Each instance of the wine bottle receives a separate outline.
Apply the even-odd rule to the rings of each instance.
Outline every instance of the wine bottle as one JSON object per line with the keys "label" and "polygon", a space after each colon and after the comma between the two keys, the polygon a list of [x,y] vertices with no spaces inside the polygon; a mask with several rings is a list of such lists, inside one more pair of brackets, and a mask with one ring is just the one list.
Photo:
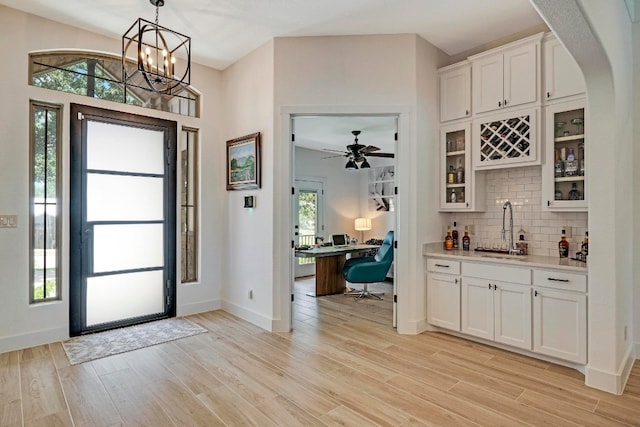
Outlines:
{"label": "wine bottle", "polygon": [[562,229],[561,239],[558,243],[559,257],[562,258],[567,258],[569,254],[569,251],[570,243],[566,240],[565,229]]}
{"label": "wine bottle", "polygon": [[457,224],[455,220],[453,223],[452,237],[453,243],[453,249],[459,249],[459,234],[457,229],[456,228]]}
{"label": "wine bottle", "polygon": [[447,234],[445,238],[445,249],[448,250],[452,250],[453,248],[453,240],[451,230],[451,226],[448,226]]}
{"label": "wine bottle", "polygon": [[463,239],[462,238],[463,244],[463,250],[470,250],[470,238],[468,234],[468,226],[465,226],[465,229]]}

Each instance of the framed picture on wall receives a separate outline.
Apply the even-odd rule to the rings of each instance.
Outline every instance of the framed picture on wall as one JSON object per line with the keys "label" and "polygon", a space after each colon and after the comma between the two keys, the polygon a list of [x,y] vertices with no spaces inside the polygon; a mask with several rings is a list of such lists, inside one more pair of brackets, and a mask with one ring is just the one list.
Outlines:
{"label": "framed picture on wall", "polygon": [[227,141],[227,190],[236,190],[255,189],[260,188],[261,184],[260,161],[260,132]]}

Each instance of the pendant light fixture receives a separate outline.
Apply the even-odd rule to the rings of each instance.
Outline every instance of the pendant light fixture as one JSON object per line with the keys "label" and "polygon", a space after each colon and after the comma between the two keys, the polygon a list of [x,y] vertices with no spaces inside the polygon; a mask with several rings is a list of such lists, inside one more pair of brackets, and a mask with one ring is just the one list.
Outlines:
{"label": "pendant light fixture", "polygon": [[[157,93],[172,95],[177,94],[190,85],[191,52],[190,37],[184,35],[159,25],[159,7],[164,6],[166,0],[148,0],[156,8],[155,23],[146,20],[142,18],[138,18],[122,37],[122,82],[125,87],[132,86],[144,88]],[[133,68],[127,61],[127,57],[133,58],[137,58],[136,62],[137,66]]]}

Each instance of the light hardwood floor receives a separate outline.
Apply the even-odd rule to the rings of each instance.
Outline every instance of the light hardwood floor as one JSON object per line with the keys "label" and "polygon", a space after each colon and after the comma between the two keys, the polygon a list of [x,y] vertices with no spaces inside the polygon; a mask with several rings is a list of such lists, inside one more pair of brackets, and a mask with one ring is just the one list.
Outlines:
{"label": "light hardwood floor", "polygon": [[309,280],[296,285],[294,332],[272,334],[222,311],[188,317],[208,329],[208,333],[70,367],[60,343],[0,354],[0,426],[95,426],[138,425],[157,426],[218,425],[295,426],[336,425],[368,426],[459,425],[509,426],[518,425],[588,425],[593,426],[640,425],[640,362],[636,363],[624,395],[616,396],[586,387],[582,375],[573,370],[439,333],[425,333],[418,336],[398,335],[391,326],[390,299],[357,301],[343,295],[315,298],[305,296]]}

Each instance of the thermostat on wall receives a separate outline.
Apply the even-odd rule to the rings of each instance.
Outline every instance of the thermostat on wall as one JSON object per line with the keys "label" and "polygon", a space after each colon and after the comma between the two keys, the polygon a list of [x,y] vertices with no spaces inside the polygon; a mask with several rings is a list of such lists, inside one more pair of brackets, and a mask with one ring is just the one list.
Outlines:
{"label": "thermostat on wall", "polygon": [[255,196],[245,196],[244,199],[244,208],[254,208],[255,206]]}

